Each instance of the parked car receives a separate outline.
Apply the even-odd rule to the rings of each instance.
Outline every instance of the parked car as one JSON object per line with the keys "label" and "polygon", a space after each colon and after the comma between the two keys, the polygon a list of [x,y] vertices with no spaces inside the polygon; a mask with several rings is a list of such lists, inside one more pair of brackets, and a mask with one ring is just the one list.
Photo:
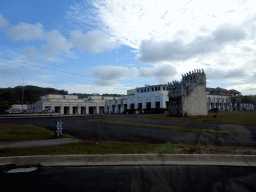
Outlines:
{"label": "parked car", "polygon": [[251,107],[246,107],[244,110],[250,111],[248,110],[255,110]]}
{"label": "parked car", "polygon": [[219,109],[217,108],[212,108],[212,109],[208,111],[210,112],[219,112]]}

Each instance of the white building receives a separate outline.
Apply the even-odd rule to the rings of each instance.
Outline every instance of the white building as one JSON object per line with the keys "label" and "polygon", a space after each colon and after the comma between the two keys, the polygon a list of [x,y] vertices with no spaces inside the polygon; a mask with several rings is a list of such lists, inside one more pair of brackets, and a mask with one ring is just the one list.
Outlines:
{"label": "white building", "polygon": [[140,109],[161,108],[168,108],[168,104],[169,100],[168,95],[168,85],[166,84],[158,84],[160,85],[156,85],[150,86],[151,85],[146,85],[143,87],[138,87],[134,89],[128,90],[127,91],[127,95],[116,98],[112,100],[105,101],[105,113],[110,113],[108,112],[117,113],[121,113],[125,111],[127,109]]}
{"label": "white building", "polygon": [[63,95],[49,94],[41,97],[41,100],[36,103],[28,105],[28,112],[39,112],[47,108],[54,110],[55,110],[56,113],[63,114],[99,114],[104,112],[105,101],[108,100],[113,100],[114,98],[115,97],[97,96],[91,96],[87,98],[80,99],[79,100],[77,95]]}
{"label": "white building", "polygon": [[253,104],[243,103],[240,102],[238,98],[241,94],[241,93],[236,90],[233,89],[229,90],[218,87],[216,88],[206,88],[207,100],[208,110],[212,109],[213,108],[217,108],[221,111],[226,111],[224,110],[230,111],[234,110],[232,109],[242,110],[247,107],[252,107],[253,109]]}

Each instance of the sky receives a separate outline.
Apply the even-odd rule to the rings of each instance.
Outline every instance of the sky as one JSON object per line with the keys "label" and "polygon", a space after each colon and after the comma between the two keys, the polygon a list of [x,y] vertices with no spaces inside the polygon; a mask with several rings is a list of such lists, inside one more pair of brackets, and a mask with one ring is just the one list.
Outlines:
{"label": "sky", "polygon": [[71,93],[109,93],[126,94],[128,89],[149,85],[166,84],[175,80],[181,81],[182,74],[197,69],[203,69],[206,74],[207,87],[218,87],[238,90],[244,95],[256,95],[256,1],[250,0],[217,0],[213,1],[193,0],[160,0],[156,1],[148,0],[96,0],[92,1],[86,0],[0,0],[0,88],[13,87],[21,85],[31,85],[43,87],[52,87],[58,89],[64,89]]}

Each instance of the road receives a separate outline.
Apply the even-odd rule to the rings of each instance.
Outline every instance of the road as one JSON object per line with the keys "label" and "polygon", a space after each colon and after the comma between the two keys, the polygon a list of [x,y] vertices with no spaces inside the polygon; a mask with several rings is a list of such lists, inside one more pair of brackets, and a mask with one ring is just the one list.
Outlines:
{"label": "road", "polygon": [[219,191],[256,191],[256,167],[216,166],[201,166],[185,165],[181,166],[173,165],[167,165],[163,166],[109,166],[87,167],[40,167],[35,171],[27,173],[20,173],[16,172],[12,173],[4,173],[9,169],[5,169],[0,170],[0,176],[2,187],[13,192],[16,189],[24,189],[27,191],[63,191],[112,192],[124,192],[128,191],[140,192],[179,191],[184,192]]}
{"label": "road", "polygon": [[[137,115],[127,115],[118,114],[114,115],[105,115],[101,116],[97,115],[93,116],[57,118],[44,117],[40,118],[14,119],[1,119],[0,123],[32,124],[45,127],[51,130],[55,130],[55,119],[63,119],[63,133],[68,133],[79,139],[86,140],[90,140],[100,142],[104,141],[127,142],[140,142],[157,143],[172,142],[177,143],[200,144],[236,146],[256,146],[256,126],[224,124],[204,123],[187,122],[177,121],[163,121],[159,120],[137,119]],[[190,132],[176,131],[161,129],[143,127],[116,125],[89,121],[92,120],[102,120],[100,119],[115,120],[120,120],[145,123],[173,125],[178,126],[183,126],[219,130],[231,131],[232,135],[217,135],[205,134]]]}

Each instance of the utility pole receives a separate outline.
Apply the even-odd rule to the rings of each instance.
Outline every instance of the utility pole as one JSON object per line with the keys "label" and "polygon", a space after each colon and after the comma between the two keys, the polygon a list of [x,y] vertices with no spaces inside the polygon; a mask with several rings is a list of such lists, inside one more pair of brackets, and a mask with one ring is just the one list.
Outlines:
{"label": "utility pole", "polygon": [[22,112],[23,110],[23,106],[24,92],[24,73],[23,75],[23,83],[22,96]]}

